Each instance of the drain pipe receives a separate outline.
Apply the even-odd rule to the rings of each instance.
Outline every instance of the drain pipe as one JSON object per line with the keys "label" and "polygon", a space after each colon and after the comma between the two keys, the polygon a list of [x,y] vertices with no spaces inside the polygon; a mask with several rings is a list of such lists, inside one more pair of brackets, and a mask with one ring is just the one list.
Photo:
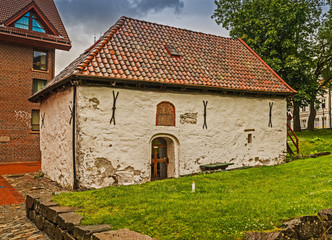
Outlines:
{"label": "drain pipe", "polygon": [[72,81],[73,89],[73,98],[72,117],[73,122],[72,129],[72,146],[73,164],[73,176],[74,178],[73,189],[76,190],[80,187],[79,186],[78,181],[76,173],[76,128],[75,130],[76,124],[76,97],[78,81]]}

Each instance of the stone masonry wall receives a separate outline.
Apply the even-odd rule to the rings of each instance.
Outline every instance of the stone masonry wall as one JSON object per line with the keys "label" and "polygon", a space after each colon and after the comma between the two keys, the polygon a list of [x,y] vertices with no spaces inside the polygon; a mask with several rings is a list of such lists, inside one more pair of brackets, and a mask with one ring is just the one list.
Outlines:
{"label": "stone masonry wall", "polygon": [[26,197],[26,216],[35,224],[37,228],[44,232],[53,240],[76,240],[74,239],[83,240],[130,240],[134,239],[139,240],[154,240],[150,237],[127,229],[123,229],[114,231],[109,231],[113,226],[105,224],[97,225],[79,225],[83,217],[73,212],[76,208],[68,207],[62,207],[48,199],[42,199],[29,195]]}
{"label": "stone masonry wall", "polygon": [[[221,162],[235,163],[232,167],[279,164],[285,161],[286,143],[286,99],[274,97],[256,97],[202,93],[174,92],[142,90],[134,90],[105,87],[79,86],[78,107],[78,140],[79,144],[78,161],[78,171],[80,186],[88,188],[98,188],[116,184],[132,184],[150,181],[151,143],[154,138],[159,137],[165,138],[169,149],[169,163],[168,176],[177,177],[181,175],[194,173],[200,171],[200,165]],[[156,106],[163,101],[171,102],[175,107],[175,113],[176,121],[175,126],[156,126]],[[112,116],[113,100],[113,91],[119,94],[116,102],[115,119],[116,124],[109,122]],[[204,115],[203,101],[208,101],[206,112],[207,129],[203,129]],[[272,101],[272,126],[269,127],[269,105]]]}
{"label": "stone masonry wall", "polygon": [[72,126],[73,122],[71,119],[71,112],[69,108],[72,108],[73,102],[72,104],[73,93],[72,89],[66,89],[68,90],[60,91],[51,96],[41,104],[40,112],[44,117],[44,126],[40,129],[42,158],[42,171],[49,176],[52,180],[57,182],[66,187],[71,187],[73,184],[73,168],[72,145]]}
{"label": "stone masonry wall", "polygon": [[25,162],[40,161],[39,131],[31,131],[31,113],[33,109],[39,110],[39,104],[29,102],[28,99],[32,94],[32,90],[33,78],[50,81],[54,75],[54,64],[55,50],[48,50],[48,71],[39,71],[33,70],[33,50],[41,48],[16,44],[0,41],[0,117],[0,162]]}

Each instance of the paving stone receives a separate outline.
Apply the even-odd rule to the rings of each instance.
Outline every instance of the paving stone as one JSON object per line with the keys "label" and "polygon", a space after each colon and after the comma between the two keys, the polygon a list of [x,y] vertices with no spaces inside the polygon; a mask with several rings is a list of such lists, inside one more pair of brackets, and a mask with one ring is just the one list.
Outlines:
{"label": "paving stone", "polygon": [[119,230],[109,231],[98,233],[94,233],[91,238],[91,240],[134,240],[132,239],[139,240],[156,240],[156,239],[146,235],[144,235],[140,233],[132,231],[129,229],[121,229]]}
{"label": "paving stone", "polygon": [[79,225],[81,220],[84,218],[80,215],[73,212],[69,212],[67,213],[62,213],[58,215],[57,219],[57,223],[61,228],[66,229],[69,231],[67,232],[72,232],[72,229],[73,231],[75,225]]}
{"label": "paving stone", "polygon": [[92,234],[94,233],[98,233],[103,231],[107,231],[111,229],[111,226],[107,224],[101,224],[99,225],[91,225],[75,226],[73,232],[74,237],[80,240],[89,240]]}

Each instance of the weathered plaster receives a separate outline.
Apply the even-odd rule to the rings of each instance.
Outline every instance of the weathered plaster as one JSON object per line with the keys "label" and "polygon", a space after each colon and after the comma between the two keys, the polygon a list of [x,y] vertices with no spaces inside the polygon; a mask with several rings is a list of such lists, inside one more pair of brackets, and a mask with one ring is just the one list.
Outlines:
{"label": "weathered plaster", "polygon": [[69,109],[69,105],[72,109],[72,99],[73,97],[72,88],[64,91],[58,92],[41,103],[40,110],[41,115],[45,114],[44,123],[40,130],[40,141],[42,161],[42,171],[46,174],[53,180],[58,182],[62,185],[68,187],[73,186],[73,175],[72,152],[72,122],[70,125],[69,122],[71,117],[71,113]]}
{"label": "weathered plaster", "polygon": [[[146,91],[102,87],[80,86],[78,96],[78,140],[79,144],[78,157],[78,168],[79,182],[82,187],[97,188],[115,184],[131,184],[149,181],[150,175],[151,141],[156,137],[164,137],[169,144],[168,153],[170,159],[169,176],[175,177],[200,171],[199,165],[217,162],[230,162],[234,163],[233,167],[279,164],[285,160],[286,142],[286,100],[282,98],[259,98],[244,96],[219,95],[198,93]],[[156,126],[156,105],[163,101],[168,101],[175,105],[176,112],[176,126]],[[116,125],[110,123],[112,112],[113,102],[112,91],[119,92],[115,111]],[[179,123],[186,113],[198,113],[196,123],[192,122],[184,124]],[[203,100],[208,101],[207,110],[207,123],[208,129],[203,129]],[[268,127],[269,119],[269,102],[273,102],[272,117],[273,128]],[[248,144],[248,134],[252,134],[252,142]],[[63,110],[64,117],[67,110]]]}

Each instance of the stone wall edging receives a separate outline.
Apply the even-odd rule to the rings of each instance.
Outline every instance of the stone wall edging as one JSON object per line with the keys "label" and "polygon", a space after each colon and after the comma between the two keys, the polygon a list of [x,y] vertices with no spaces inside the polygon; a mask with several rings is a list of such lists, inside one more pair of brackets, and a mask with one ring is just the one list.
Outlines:
{"label": "stone wall edging", "polygon": [[265,232],[248,232],[245,237],[246,240],[310,240],[332,240],[332,208],[328,208],[320,211],[316,217],[315,215],[309,216],[304,216],[295,218],[288,221],[284,222],[281,229],[275,231]]}
{"label": "stone wall edging", "polygon": [[76,208],[70,207],[63,207],[52,201],[51,198],[41,198],[27,194],[26,201],[26,215],[28,219],[34,223],[39,230],[45,233],[53,240],[73,240],[77,239],[82,240],[104,240],[119,239],[154,240],[154,238],[126,229],[111,231],[112,226],[107,224],[93,225],[79,225],[83,217],[75,213]]}
{"label": "stone wall edging", "polygon": [[[52,201],[51,198],[45,198],[43,199],[29,195],[27,195],[26,202],[26,212],[27,218],[31,220],[36,226],[40,230],[44,232],[53,240],[73,240],[77,239],[82,240],[103,240],[120,239],[153,240],[154,238],[127,229],[123,229],[115,231],[110,231],[112,226],[107,224],[95,225],[79,225],[83,217],[73,212],[76,209],[72,207],[63,207]],[[320,210],[317,216],[303,216],[284,222],[281,230],[266,232],[250,232],[246,234],[245,239],[250,240],[284,240],[282,239],[294,240],[298,239],[303,240],[311,239],[324,240],[328,240],[332,239],[332,208]]]}

